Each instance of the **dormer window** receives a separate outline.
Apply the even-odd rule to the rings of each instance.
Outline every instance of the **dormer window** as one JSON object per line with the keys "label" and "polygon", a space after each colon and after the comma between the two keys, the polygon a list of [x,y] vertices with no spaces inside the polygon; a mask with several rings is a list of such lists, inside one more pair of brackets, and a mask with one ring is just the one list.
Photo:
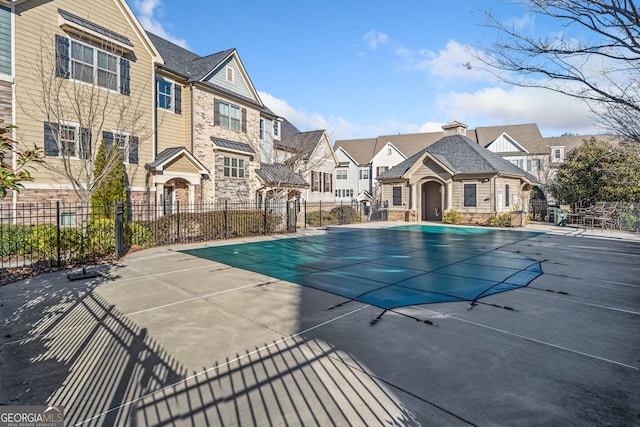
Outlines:
{"label": "dormer window", "polygon": [[279,137],[280,132],[280,128],[279,123],[278,121],[274,121],[273,124],[273,133],[274,137]]}
{"label": "dormer window", "polygon": [[564,162],[564,146],[554,146],[556,147],[551,147],[551,160],[553,163],[557,163]]}

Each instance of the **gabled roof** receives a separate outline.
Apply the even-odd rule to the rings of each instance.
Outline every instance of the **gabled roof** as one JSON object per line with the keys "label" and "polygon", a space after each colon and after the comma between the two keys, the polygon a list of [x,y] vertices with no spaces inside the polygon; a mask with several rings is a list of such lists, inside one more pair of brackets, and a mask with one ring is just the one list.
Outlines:
{"label": "gabled roof", "polygon": [[[345,156],[347,156],[354,164],[358,165],[358,163],[344,147],[339,147],[337,148],[338,149],[334,148],[334,153],[336,153],[339,151],[343,152]],[[340,162],[340,166],[348,166],[348,163],[349,162]],[[347,163],[347,164],[342,165],[344,164],[342,163]]]}
{"label": "gabled roof", "polygon": [[381,175],[378,179],[399,178],[405,178],[405,173],[424,157],[428,155],[444,166],[454,175],[468,175],[501,174],[523,177],[532,182],[537,182],[536,178],[504,159],[468,138],[461,135],[446,136]]}
{"label": "gabled roof", "polygon": [[[274,141],[275,148],[294,154],[287,159],[286,163],[309,158],[323,140],[323,136],[326,134],[325,130],[316,130],[304,132],[300,132],[297,128],[286,119],[283,119],[281,129],[281,139]],[[332,150],[331,150],[335,163],[338,163]],[[330,144],[327,137],[328,148],[331,149]]]}
{"label": "gabled roof", "polygon": [[376,153],[374,150],[377,138],[369,138],[365,139],[339,140],[334,143],[334,150],[341,148],[348,153],[350,157],[356,161],[357,165],[362,166],[369,164],[369,163]]}
{"label": "gabled roof", "polygon": [[584,144],[584,142],[589,140],[593,137],[600,141],[605,141],[611,143],[618,143],[622,140],[619,136],[602,134],[603,135],[573,135],[569,136],[547,137],[543,139],[547,147],[561,146],[565,147],[565,153],[567,153],[573,149],[578,147]]}
{"label": "gabled roof", "polygon": [[249,144],[223,139],[221,138],[211,137],[211,140],[217,148],[232,151],[250,154],[255,154],[254,150],[253,150]]}
{"label": "gabled roof", "polygon": [[510,150],[502,153],[506,154],[517,153],[515,154],[521,153],[519,154],[525,153],[529,154],[529,151],[508,134],[504,131],[499,137],[484,147],[490,149],[490,151],[497,152],[496,150],[491,150],[490,146],[491,148],[500,139],[506,140],[515,150]]}
{"label": "gabled roof", "polygon": [[[202,57],[155,34],[147,32],[147,34],[166,62],[162,68],[185,79],[190,82],[196,82],[203,85],[258,106],[262,109],[264,107],[237,53],[236,49],[232,48]],[[236,58],[241,73],[245,77],[250,92],[255,96],[254,100],[237,93],[231,92],[227,89],[216,85],[206,80],[208,77],[228,61],[232,57]]]}
{"label": "gabled roof", "polygon": [[347,140],[339,140],[335,142],[334,149],[342,147],[353,158],[357,161],[359,166],[363,166],[369,164],[378,152],[384,148],[389,142],[398,149],[404,156],[409,157],[441,138],[443,134],[442,132],[433,132],[429,133],[404,134],[392,135],[385,135],[374,138]]}
{"label": "gabled roof", "polygon": [[[443,132],[426,132],[424,133],[389,135],[384,135],[374,138],[347,140],[339,140],[335,142],[334,149],[342,147],[361,165],[367,165],[379,151],[383,149],[387,142],[391,142],[396,147],[406,156],[410,157],[439,140],[443,137]],[[548,153],[548,149],[536,124],[518,124],[487,127],[480,127],[476,129],[466,129],[466,136],[470,139],[485,147],[500,137],[503,133],[507,133],[514,140],[532,154]],[[466,127],[461,122],[452,122],[442,127]]]}
{"label": "gabled roof", "polygon": [[262,164],[260,169],[256,170],[256,173],[259,179],[267,186],[276,186],[274,185],[293,187],[308,187],[309,185],[302,176],[292,171],[290,167],[280,163],[273,164]]}
{"label": "gabled roof", "polygon": [[536,123],[524,124],[483,127],[478,127],[475,131],[475,138],[476,142],[484,147],[486,147],[505,133],[507,134],[531,154],[543,154],[548,153],[548,149],[538,127]]}
{"label": "gabled roof", "polygon": [[203,164],[184,147],[172,147],[167,149],[166,149],[159,153],[154,161],[146,164],[145,168],[149,170],[154,170],[158,171],[162,170],[169,164],[181,156],[184,156],[188,161],[192,163],[195,169],[202,174],[208,174],[209,172]]}

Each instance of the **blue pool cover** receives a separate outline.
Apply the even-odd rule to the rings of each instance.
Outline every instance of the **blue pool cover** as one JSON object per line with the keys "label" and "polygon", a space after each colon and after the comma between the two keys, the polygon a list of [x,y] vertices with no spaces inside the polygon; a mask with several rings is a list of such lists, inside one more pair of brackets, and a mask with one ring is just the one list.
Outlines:
{"label": "blue pool cover", "polygon": [[185,250],[181,252],[272,277],[325,291],[385,309],[421,304],[460,301],[474,301],[489,295],[527,286],[530,282],[542,274],[540,262],[519,254],[500,250],[505,246],[541,234],[534,232],[464,227],[452,227],[428,225],[409,225],[382,229],[352,229],[342,232],[332,232],[324,235],[264,241]]}

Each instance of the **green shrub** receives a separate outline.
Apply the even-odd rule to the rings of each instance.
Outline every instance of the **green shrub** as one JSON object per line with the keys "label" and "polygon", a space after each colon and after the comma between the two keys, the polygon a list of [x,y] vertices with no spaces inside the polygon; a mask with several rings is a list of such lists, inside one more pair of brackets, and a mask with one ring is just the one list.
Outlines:
{"label": "green shrub", "polygon": [[[41,260],[49,260],[56,259],[58,252],[57,248],[58,244],[58,230],[56,225],[48,224],[27,227],[30,229],[30,233],[25,242],[19,250],[20,255],[31,255],[34,259]],[[81,245],[81,231],[72,227],[60,228],[60,251],[61,255],[70,254],[79,254]]]}
{"label": "green shrub", "polygon": [[330,211],[330,215],[332,215],[339,224],[351,224],[360,219],[358,217],[360,213],[350,206],[340,206],[334,208]]}
{"label": "green shrub", "polygon": [[115,222],[113,219],[97,217],[90,220],[87,229],[87,235],[84,242],[85,246],[84,251],[87,256],[97,257],[115,253]]}
{"label": "green shrub", "polygon": [[143,247],[152,246],[154,241],[153,234],[146,223],[139,223],[133,222],[135,223],[126,223],[124,228],[125,236],[125,242],[131,246]]}
{"label": "green shrub", "polygon": [[31,234],[31,230],[28,226],[5,224],[7,225],[0,225],[0,256],[9,256],[18,254],[22,248],[26,246],[29,240]]}
{"label": "green shrub", "polygon": [[316,226],[320,224],[321,217],[323,223],[331,223],[335,221],[335,216],[329,211],[321,210],[315,211],[307,212],[306,216],[306,220],[307,224]]}
{"label": "green shrub", "polygon": [[456,210],[451,210],[449,211],[443,215],[443,223],[448,224],[458,224],[462,222],[462,216],[460,212]]}
{"label": "green shrub", "polygon": [[504,213],[506,214],[496,215],[491,215],[488,220],[488,225],[494,227],[507,227],[511,225],[511,218],[510,213]]}

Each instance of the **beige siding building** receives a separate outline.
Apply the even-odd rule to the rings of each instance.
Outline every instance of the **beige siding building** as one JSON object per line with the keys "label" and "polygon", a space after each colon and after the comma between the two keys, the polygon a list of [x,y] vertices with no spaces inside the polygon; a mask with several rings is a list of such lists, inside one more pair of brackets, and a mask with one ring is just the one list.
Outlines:
{"label": "beige siding building", "polygon": [[466,126],[455,122],[443,127],[445,131],[442,138],[388,171],[378,178],[382,186],[382,202],[388,205],[390,220],[414,221],[440,221],[447,212],[454,210],[461,214],[464,222],[473,223],[486,223],[491,216],[526,208],[530,191],[537,181],[534,177],[465,136]]}
{"label": "beige siding building", "polygon": [[12,195],[13,202],[76,201],[88,198],[95,183],[94,170],[95,156],[101,143],[117,147],[121,161],[125,163],[129,191],[133,200],[143,200],[146,192],[146,173],[144,164],[153,158],[154,119],[154,69],[162,60],[125,1],[87,0],[83,1],[58,0],[49,2],[17,2],[11,7],[14,37],[15,84],[13,88],[15,100],[14,122],[18,127],[15,138],[20,144],[44,146],[45,166],[40,165],[32,172],[33,182],[26,183],[24,191]]}

